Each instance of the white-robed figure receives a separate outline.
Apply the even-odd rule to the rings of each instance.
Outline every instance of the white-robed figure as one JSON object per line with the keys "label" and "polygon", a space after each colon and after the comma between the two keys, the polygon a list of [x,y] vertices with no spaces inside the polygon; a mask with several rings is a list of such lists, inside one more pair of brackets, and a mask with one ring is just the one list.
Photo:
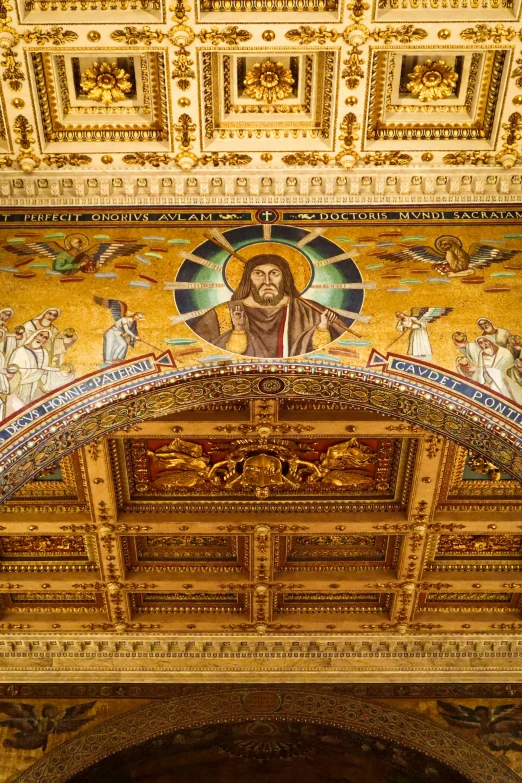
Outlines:
{"label": "white-robed figure", "polygon": [[[403,312],[396,312],[397,321],[396,328],[402,334],[409,333],[409,338],[407,351],[407,355],[428,361],[432,360],[432,349],[428,333],[428,324],[433,323],[441,317],[446,315],[452,312],[453,308],[427,307],[421,308],[412,308],[409,315]],[[395,342],[401,338],[396,338]]]}
{"label": "white-robed figure", "polygon": [[42,313],[23,324],[26,336],[44,329],[50,331],[50,338],[47,343],[45,349],[48,355],[50,366],[59,367],[62,365],[66,351],[75,343],[78,337],[74,329],[70,328],[66,329],[61,333],[59,328],[54,323],[61,314],[61,309],[53,307],[45,309]]}
{"label": "white-robed figure", "polygon": [[127,316],[128,307],[123,301],[112,299],[105,299],[94,295],[94,301],[98,304],[110,310],[114,320],[114,324],[104,333],[103,340],[103,358],[105,363],[112,363],[125,360],[129,346],[134,347],[136,341],[140,340],[138,333],[138,321],[144,318],[144,314],[137,312]]}
{"label": "white-robed figure", "polygon": [[51,337],[51,332],[47,329],[41,329],[27,336],[23,345],[15,350],[10,359],[10,364],[18,369],[17,387],[12,390],[25,406],[42,395],[47,391],[46,385],[47,375],[50,370],[48,354],[44,347]]}
{"label": "white-robed figure", "polygon": [[18,367],[8,364],[4,354],[0,351],[0,420],[2,420],[23,407],[23,403],[18,396],[12,393],[11,386],[18,373]]}
{"label": "white-robed figure", "polygon": [[483,317],[478,319],[477,324],[482,331],[482,336],[487,337],[502,348],[510,348],[510,339],[512,336],[508,330],[504,328],[494,326],[490,319]]}
{"label": "white-robed figure", "polygon": [[16,335],[9,332],[9,327],[7,322],[10,320],[14,313],[14,308],[0,308],[0,353],[2,353],[7,361],[8,361],[11,354],[17,346]]}
{"label": "white-robed figure", "polygon": [[480,355],[478,359],[478,381],[495,391],[509,398],[512,398],[512,393],[508,379],[507,372],[514,364],[514,358],[510,350],[500,346],[490,337],[481,336],[477,338],[476,343],[480,350]]}

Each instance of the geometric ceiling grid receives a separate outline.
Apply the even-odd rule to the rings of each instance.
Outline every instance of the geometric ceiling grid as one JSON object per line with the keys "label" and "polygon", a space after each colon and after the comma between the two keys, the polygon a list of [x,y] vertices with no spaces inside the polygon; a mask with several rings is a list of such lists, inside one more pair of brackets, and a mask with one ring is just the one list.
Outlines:
{"label": "geometric ceiling grid", "polygon": [[197,0],[190,7],[181,0],[171,7],[163,0],[76,3],[60,0],[58,25],[55,6],[45,0],[2,5],[0,33],[5,43],[0,102],[0,189],[6,204],[22,204],[29,196],[40,203],[71,204],[94,199],[95,203],[227,203],[280,199],[295,203],[377,202],[383,198],[431,203],[446,201],[520,201],[522,180],[517,168],[520,157],[522,67],[520,2],[470,4],[460,0],[447,7],[433,0],[429,10],[409,0],[400,4],[385,0],[342,2],[234,0]]}

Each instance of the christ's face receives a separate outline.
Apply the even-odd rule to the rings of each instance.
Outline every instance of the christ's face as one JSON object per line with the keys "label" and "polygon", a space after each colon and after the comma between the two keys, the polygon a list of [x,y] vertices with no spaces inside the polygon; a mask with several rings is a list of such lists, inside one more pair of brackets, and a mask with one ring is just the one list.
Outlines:
{"label": "christ's face", "polygon": [[478,322],[478,326],[482,329],[484,333],[489,334],[491,334],[495,332],[493,325],[490,321],[486,320],[479,320]]}
{"label": "christ's face", "polygon": [[251,294],[255,301],[263,305],[277,305],[284,295],[284,284],[281,270],[275,264],[267,263],[255,267],[251,274]]}

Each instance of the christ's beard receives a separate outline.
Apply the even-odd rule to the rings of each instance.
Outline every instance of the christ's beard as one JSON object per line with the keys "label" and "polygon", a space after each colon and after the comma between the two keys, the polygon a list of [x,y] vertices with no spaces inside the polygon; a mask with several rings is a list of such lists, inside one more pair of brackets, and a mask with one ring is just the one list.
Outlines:
{"label": "christ's beard", "polygon": [[[252,297],[257,304],[264,306],[277,306],[285,296],[284,283],[281,281],[276,291],[275,286],[272,286],[261,294],[259,289],[252,286],[251,289],[251,293]],[[259,288],[264,288],[264,283],[263,285]]]}

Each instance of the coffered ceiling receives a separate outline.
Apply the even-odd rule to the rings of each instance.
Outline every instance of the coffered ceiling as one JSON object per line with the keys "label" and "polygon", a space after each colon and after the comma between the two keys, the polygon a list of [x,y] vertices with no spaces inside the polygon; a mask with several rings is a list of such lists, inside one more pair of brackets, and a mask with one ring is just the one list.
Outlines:
{"label": "coffered ceiling", "polygon": [[2,42],[0,128],[0,192],[6,203],[25,204],[28,197],[42,203],[216,203],[288,201],[296,203],[362,201],[518,201],[522,180],[516,169],[520,159],[522,70],[520,4],[517,0],[476,2],[431,0],[352,0],[194,0],[193,4],[160,0],[6,0],[0,7],[0,37]]}
{"label": "coffered ceiling", "polygon": [[518,644],[512,632],[521,628],[522,568],[521,485],[490,463],[415,426],[334,406],[268,401],[210,406],[117,432],[56,463],[5,503],[0,514],[0,592],[3,676],[32,679],[36,664],[41,676],[77,679],[89,671],[97,678],[113,677],[115,666],[125,677],[211,677],[213,668],[241,679],[283,671],[313,677],[371,677],[376,671],[422,679],[444,671],[457,678],[498,676],[517,664]]}

